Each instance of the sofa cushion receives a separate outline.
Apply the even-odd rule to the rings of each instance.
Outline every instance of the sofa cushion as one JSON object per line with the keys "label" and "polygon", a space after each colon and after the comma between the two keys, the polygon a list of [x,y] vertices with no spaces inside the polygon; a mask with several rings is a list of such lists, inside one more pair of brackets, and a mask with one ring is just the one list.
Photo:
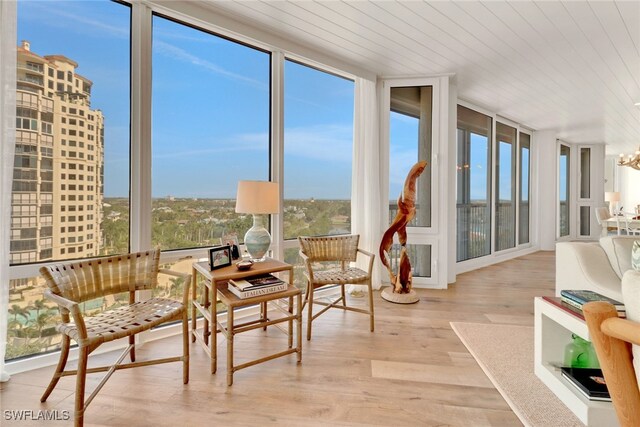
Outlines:
{"label": "sofa cushion", "polygon": [[632,268],[631,265],[631,255],[633,243],[638,237],[631,236],[610,236],[600,238],[600,244],[605,252],[614,271],[621,280],[626,271]]}
{"label": "sofa cushion", "polygon": [[[640,271],[630,270],[625,273],[622,280],[622,285],[623,301],[625,305],[626,316],[629,320],[640,323]],[[640,388],[640,346],[634,344],[632,347],[633,359],[633,364],[639,386]]]}
{"label": "sofa cushion", "polygon": [[632,250],[632,254],[631,265],[634,270],[639,271],[640,271],[640,240],[636,240],[633,245]]}

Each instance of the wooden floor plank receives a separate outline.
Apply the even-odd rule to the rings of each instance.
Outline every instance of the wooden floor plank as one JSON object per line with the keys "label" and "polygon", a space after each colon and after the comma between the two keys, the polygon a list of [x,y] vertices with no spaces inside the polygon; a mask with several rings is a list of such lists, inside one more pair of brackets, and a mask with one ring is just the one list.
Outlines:
{"label": "wooden floor plank", "polygon": [[[423,426],[517,426],[522,425],[500,395],[492,386],[450,327],[449,321],[533,325],[533,296],[553,295],[555,259],[553,252],[538,252],[527,256],[458,276],[458,281],[447,290],[418,290],[420,303],[405,306],[386,302],[376,293],[376,332],[369,332],[367,315],[331,310],[315,321],[312,341],[303,343],[303,364],[297,365],[294,356],[281,358],[236,372],[233,387],[227,387],[225,375],[226,341],[219,337],[219,374],[210,376],[208,357],[196,344],[191,347],[191,379],[188,385],[181,384],[181,364],[158,365],[116,372],[88,409],[85,418],[86,425],[132,426],[221,425],[229,426],[268,425],[322,426],[331,425],[358,426],[366,425]],[[10,382],[0,386],[0,410],[73,409],[74,378],[63,378],[47,403],[41,405],[38,399],[48,383],[53,366],[13,376]],[[271,329],[266,332],[259,330],[240,335],[235,344],[236,364],[283,348],[285,336]],[[179,336],[148,343],[138,350],[138,359],[179,352],[181,344]],[[95,387],[101,375],[89,376],[87,393]],[[2,425],[39,425],[43,424],[2,420]],[[98,355],[95,364],[112,359],[113,354]],[[355,299],[353,304],[364,305],[367,300]]]}

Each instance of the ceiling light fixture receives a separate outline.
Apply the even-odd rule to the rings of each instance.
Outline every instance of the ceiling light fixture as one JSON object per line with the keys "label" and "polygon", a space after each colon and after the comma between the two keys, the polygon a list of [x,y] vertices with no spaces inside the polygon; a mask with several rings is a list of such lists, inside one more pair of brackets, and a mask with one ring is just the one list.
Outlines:
{"label": "ceiling light fixture", "polygon": [[625,155],[621,153],[617,164],[620,166],[627,166],[640,171],[640,147],[633,155],[629,154],[625,159]]}
{"label": "ceiling light fixture", "polygon": [[[622,153],[619,155],[619,159],[617,164],[620,166],[627,166],[640,171],[640,146],[633,155],[630,154],[626,156]],[[634,104],[636,107],[640,107],[640,102],[637,102]]]}

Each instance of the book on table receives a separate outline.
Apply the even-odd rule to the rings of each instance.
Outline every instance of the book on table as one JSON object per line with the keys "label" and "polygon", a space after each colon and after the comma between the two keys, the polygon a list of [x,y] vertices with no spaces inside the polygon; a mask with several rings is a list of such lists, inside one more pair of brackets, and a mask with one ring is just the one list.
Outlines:
{"label": "book on table", "polygon": [[618,301],[600,294],[596,292],[588,290],[561,290],[561,297],[565,302],[569,303],[573,302],[575,307],[580,308],[586,303],[600,301],[607,302],[613,305],[617,311],[625,311],[624,304]]}
{"label": "book on table", "polygon": [[228,290],[233,293],[241,299],[264,295],[272,293],[284,291],[288,289],[288,284],[280,279],[270,274],[243,279],[233,279],[229,280]]}
{"label": "book on table", "polygon": [[590,400],[601,401],[612,401],[601,369],[595,368],[581,368],[561,367],[562,376],[565,378],[583,395]]}

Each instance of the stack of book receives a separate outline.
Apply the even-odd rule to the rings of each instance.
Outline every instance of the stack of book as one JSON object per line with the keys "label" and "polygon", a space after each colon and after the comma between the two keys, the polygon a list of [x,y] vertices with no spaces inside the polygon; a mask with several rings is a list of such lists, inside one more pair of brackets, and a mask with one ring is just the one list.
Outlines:
{"label": "stack of book", "polygon": [[590,290],[561,290],[561,300],[563,304],[582,313],[582,306],[588,302],[601,301],[607,302],[611,304],[616,308],[619,317],[626,317],[625,307],[622,303]]}
{"label": "stack of book", "polygon": [[565,378],[582,394],[589,400],[598,401],[612,401],[603,375],[601,369],[591,368],[577,368],[561,367],[562,376]]}
{"label": "stack of book", "polygon": [[228,290],[237,296],[242,299],[265,295],[277,292],[281,292],[288,289],[288,284],[276,277],[270,274],[238,280],[229,280],[228,285]]}

